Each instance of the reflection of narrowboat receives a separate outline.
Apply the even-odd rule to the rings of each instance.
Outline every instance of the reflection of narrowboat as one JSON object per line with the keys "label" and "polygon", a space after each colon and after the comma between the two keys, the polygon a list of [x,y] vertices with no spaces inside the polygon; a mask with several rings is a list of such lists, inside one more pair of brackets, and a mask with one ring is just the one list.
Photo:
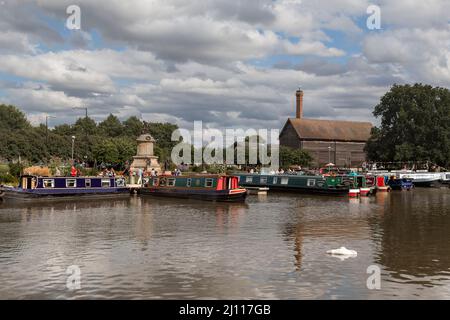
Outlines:
{"label": "reflection of narrowboat", "polygon": [[245,200],[247,193],[247,189],[239,187],[239,180],[237,176],[217,175],[192,175],[188,176],[164,176],[154,177],[149,180],[139,192],[144,195],[148,195],[168,197],[185,198],[202,200],[236,202]]}
{"label": "reflection of narrowboat", "polygon": [[240,184],[245,187],[267,187],[271,190],[280,191],[288,191],[325,194],[347,194],[350,188],[354,186],[354,181],[353,177],[335,176],[318,176],[296,175],[269,175],[247,174],[240,175]]}
{"label": "reflection of narrowboat", "polygon": [[129,196],[129,191],[123,178],[119,177],[44,177],[25,175],[20,178],[20,182],[18,187],[0,187],[1,197],[6,200],[24,200],[74,198],[82,197],[100,197],[111,196],[116,197],[120,195]]}
{"label": "reflection of narrowboat", "polygon": [[411,190],[414,186],[414,185],[411,179],[401,178],[391,178],[390,180],[389,178],[388,184],[391,188],[393,190]]}

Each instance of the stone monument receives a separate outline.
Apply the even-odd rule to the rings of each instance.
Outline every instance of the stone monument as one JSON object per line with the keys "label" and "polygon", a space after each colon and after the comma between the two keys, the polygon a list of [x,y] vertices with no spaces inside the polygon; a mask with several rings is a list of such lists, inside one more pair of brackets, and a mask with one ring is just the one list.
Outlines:
{"label": "stone monument", "polygon": [[135,171],[141,169],[146,171],[150,171],[154,169],[159,173],[161,173],[161,168],[157,156],[154,156],[154,152],[153,147],[155,141],[153,137],[149,134],[143,134],[136,139],[138,144],[137,149],[137,155],[133,157],[133,161],[131,167]]}

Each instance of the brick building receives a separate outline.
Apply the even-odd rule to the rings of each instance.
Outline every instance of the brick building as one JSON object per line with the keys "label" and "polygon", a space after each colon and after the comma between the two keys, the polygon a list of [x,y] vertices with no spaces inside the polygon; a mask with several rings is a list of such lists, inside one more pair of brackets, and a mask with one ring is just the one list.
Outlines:
{"label": "brick building", "polygon": [[364,150],[365,145],[370,136],[372,125],[370,122],[343,121],[331,120],[307,119],[303,117],[303,91],[299,89],[296,93],[296,118],[289,118],[287,121],[280,134],[280,145],[287,146],[293,148],[300,148],[309,151],[314,158],[313,165],[318,167],[331,162],[341,167],[355,166],[359,166],[365,161],[366,157]]}

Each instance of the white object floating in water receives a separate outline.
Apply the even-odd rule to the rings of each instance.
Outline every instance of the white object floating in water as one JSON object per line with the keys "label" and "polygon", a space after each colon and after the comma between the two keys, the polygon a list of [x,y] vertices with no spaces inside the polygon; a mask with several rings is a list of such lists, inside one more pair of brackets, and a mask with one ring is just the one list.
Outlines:
{"label": "white object floating in water", "polygon": [[350,250],[344,247],[342,247],[338,249],[329,250],[328,249],[327,254],[343,256],[357,256],[357,251],[353,250]]}

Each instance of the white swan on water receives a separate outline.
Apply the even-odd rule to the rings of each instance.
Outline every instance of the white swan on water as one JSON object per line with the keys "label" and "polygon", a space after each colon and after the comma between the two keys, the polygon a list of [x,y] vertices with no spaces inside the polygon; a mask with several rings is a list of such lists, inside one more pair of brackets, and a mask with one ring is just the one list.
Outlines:
{"label": "white swan on water", "polygon": [[329,250],[328,249],[327,254],[342,256],[357,256],[357,251],[353,250],[350,250],[344,247],[340,247],[342,248]]}

